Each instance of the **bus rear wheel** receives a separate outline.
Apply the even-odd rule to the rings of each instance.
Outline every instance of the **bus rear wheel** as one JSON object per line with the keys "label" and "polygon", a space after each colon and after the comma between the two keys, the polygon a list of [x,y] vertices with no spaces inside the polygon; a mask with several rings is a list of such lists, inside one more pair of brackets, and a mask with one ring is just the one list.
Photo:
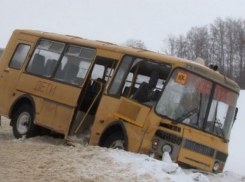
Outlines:
{"label": "bus rear wheel", "polygon": [[16,139],[21,138],[25,135],[28,138],[34,136],[36,127],[33,121],[33,110],[31,106],[29,105],[23,105],[15,112],[12,119],[13,133]]}
{"label": "bus rear wheel", "polygon": [[114,132],[116,133],[112,133],[105,141],[103,146],[109,148],[115,149],[119,149],[126,150],[125,143],[125,141],[124,136],[122,132]]}

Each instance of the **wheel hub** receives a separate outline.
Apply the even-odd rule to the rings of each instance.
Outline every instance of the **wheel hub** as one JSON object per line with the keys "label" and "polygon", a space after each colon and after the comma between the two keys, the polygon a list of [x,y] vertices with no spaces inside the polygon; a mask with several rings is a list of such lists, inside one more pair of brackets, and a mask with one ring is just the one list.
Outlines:
{"label": "wheel hub", "polygon": [[22,113],[21,113],[17,120],[16,126],[18,133],[24,135],[22,134],[26,134],[29,128],[30,120],[31,118],[29,113],[28,112],[24,112]]}
{"label": "wheel hub", "polygon": [[118,149],[126,150],[125,149],[124,144],[124,140],[117,140],[115,141],[111,144],[109,148]]}

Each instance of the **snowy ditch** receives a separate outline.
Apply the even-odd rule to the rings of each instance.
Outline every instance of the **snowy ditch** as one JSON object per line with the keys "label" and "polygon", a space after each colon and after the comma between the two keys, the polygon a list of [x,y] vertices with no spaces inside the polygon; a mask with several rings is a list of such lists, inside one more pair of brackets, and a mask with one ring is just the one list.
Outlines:
{"label": "snowy ditch", "polygon": [[118,181],[116,182],[131,181],[146,181],[156,182],[160,181],[171,182],[190,182],[197,181],[202,182],[215,181],[230,182],[245,181],[245,177],[236,174],[232,172],[227,172],[215,175],[216,174],[207,173],[203,174],[198,171],[181,169],[178,165],[172,162],[168,154],[164,154],[163,161],[156,160],[148,156],[144,155],[127,152],[119,150],[115,150],[103,148],[96,146],[84,146],[79,144],[75,144],[75,147],[69,146],[64,146],[65,140],[45,136],[21,140],[15,140],[13,136],[11,128],[9,125],[9,120],[4,117],[0,129],[0,182],[57,182],[75,182],[80,181],[91,182]]}

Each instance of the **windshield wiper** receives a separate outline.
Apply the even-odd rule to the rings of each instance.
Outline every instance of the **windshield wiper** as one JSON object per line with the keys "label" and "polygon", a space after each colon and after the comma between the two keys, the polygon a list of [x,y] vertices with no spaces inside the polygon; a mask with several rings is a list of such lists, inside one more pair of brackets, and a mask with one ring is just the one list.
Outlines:
{"label": "windshield wiper", "polygon": [[221,133],[224,140],[224,141],[228,141],[227,140],[224,135],[224,133],[222,129],[222,124],[219,119],[216,118],[214,122],[213,129],[214,132],[215,125],[217,122],[217,125]]}
{"label": "windshield wiper", "polygon": [[188,112],[176,120],[178,122],[182,121],[187,118],[197,113],[197,111],[198,113],[200,109],[198,108],[196,108]]}

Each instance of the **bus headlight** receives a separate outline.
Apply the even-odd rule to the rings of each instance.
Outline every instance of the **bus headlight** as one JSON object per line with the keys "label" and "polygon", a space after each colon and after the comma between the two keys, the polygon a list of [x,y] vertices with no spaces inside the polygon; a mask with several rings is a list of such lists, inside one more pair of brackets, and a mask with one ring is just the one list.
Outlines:
{"label": "bus headlight", "polygon": [[220,165],[218,162],[215,162],[213,168],[214,171],[217,171],[219,169]]}
{"label": "bus headlight", "polygon": [[162,149],[163,153],[166,152],[168,152],[170,154],[172,151],[172,147],[168,144],[164,144],[166,145],[163,145]]}

